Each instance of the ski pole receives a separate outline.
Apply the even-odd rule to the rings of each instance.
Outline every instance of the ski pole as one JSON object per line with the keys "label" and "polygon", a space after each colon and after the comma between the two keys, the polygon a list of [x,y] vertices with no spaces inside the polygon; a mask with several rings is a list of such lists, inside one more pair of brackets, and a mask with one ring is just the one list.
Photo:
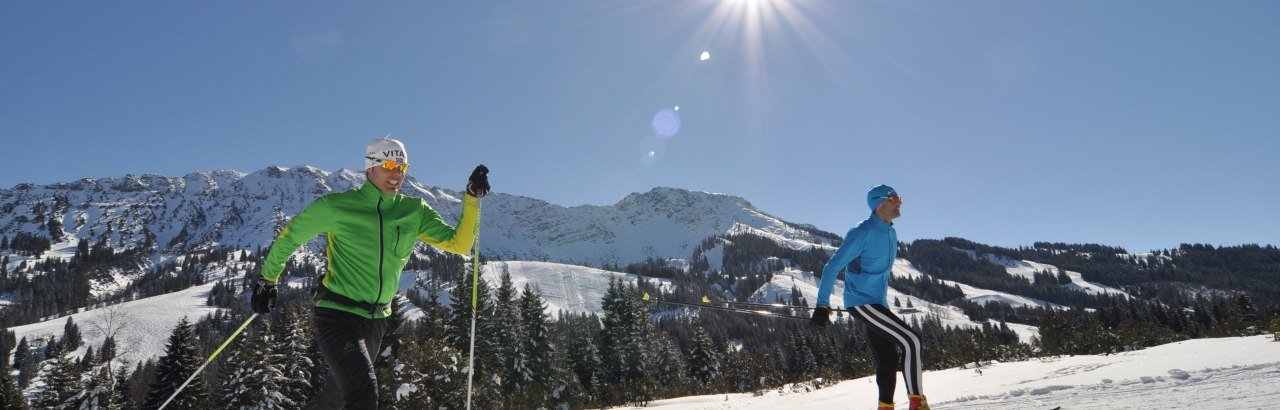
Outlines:
{"label": "ski pole", "polygon": [[216,358],[218,354],[248,326],[258,315],[258,313],[254,313],[225,340],[199,368],[189,377],[183,383],[158,409],[163,410],[204,368]]}
{"label": "ski pole", "polygon": [[[697,304],[661,299],[655,299],[656,302],[699,308],[704,308],[739,313],[759,314],[769,316],[783,317],[809,320],[807,317],[779,313],[758,309],[750,309],[752,308],[775,309],[794,309],[811,311],[817,309],[815,307],[788,305],[779,303],[769,303],[771,304],[746,302],[724,301],[711,302],[705,294],[701,298],[701,304]],[[638,282],[654,280],[654,279],[635,273]],[[646,301],[650,301],[646,292],[644,299]],[[725,306],[710,305],[713,303],[719,303]],[[835,311],[838,315],[840,311]]]}
{"label": "ski pole", "polygon": [[[755,303],[747,302],[725,301],[711,301],[705,294],[701,298],[701,302],[705,304],[718,303],[729,305],[743,306],[757,308],[797,309],[802,310],[814,310],[816,307],[789,305],[778,303]],[[637,282],[643,282],[651,281],[655,279],[636,273],[626,273],[637,277]]]}
{"label": "ski pole", "polygon": [[[789,309],[810,310],[814,310],[816,307],[789,305],[778,303],[765,304],[763,303],[737,302],[731,301],[721,301],[715,303],[721,303],[729,305],[744,306],[753,307],[768,308]],[[708,301],[703,303],[709,303]]]}
{"label": "ski pole", "polygon": [[709,309],[734,313],[755,314],[774,317],[787,318],[805,320],[811,319],[807,317],[786,314],[782,314],[763,310],[751,310],[720,306],[703,304],[699,304],[656,298],[651,299],[646,292],[643,299],[646,301],[652,301],[660,303],[704,309]]}
{"label": "ski pole", "polygon": [[472,394],[472,387],[474,372],[474,361],[476,329],[478,310],[479,254],[479,202],[477,199],[477,221],[475,231],[472,258],[473,272],[472,295],[472,317],[470,335],[470,343],[468,367],[467,397],[465,409],[471,410]]}

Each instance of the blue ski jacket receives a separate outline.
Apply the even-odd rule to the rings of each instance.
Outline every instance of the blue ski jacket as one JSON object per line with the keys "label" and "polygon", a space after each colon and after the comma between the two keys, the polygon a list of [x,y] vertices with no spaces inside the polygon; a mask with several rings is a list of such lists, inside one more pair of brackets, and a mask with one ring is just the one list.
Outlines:
{"label": "blue ski jacket", "polygon": [[817,305],[830,306],[829,299],[839,272],[843,268],[847,268],[845,276],[845,288],[843,296],[845,308],[875,304],[887,305],[887,294],[889,278],[897,253],[897,245],[896,232],[891,223],[886,222],[873,214],[848,231],[841,245],[833,255],[823,269],[821,282],[818,290]]}

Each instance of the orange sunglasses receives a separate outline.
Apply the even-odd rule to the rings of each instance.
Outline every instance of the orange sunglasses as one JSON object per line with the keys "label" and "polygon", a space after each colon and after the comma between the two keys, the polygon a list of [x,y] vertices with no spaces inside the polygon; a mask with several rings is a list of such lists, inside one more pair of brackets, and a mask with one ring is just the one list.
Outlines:
{"label": "orange sunglasses", "polygon": [[409,163],[403,163],[391,162],[386,160],[369,157],[365,157],[368,159],[380,162],[381,166],[385,169],[389,171],[399,170],[401,172],[406,172],[409,167]]}

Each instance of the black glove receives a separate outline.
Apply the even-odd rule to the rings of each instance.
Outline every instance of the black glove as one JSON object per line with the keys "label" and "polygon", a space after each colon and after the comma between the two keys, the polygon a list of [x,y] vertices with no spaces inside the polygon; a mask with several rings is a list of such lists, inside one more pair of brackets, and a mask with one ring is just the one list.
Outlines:
{"label": "black glove", "polygon": [[827,306],[817,306],[814,310],[810,323],[815,326],[824,327],[830,324],[830,320],[831,308]]}
{"label": "black glove", "polygon": [[268,314],[275,305],[278,297],[278,291],[275,283],[268,282],[263,278],[254,283],[251,300],[253,311],[258,314]]}
{"label": "black glove", "polygon": [[488,182],[487,173],[489,172],[488,168],[483,165],[478,165],[469,178],[466,189],[466,193],[480,199],[488,193],[491,187]]}

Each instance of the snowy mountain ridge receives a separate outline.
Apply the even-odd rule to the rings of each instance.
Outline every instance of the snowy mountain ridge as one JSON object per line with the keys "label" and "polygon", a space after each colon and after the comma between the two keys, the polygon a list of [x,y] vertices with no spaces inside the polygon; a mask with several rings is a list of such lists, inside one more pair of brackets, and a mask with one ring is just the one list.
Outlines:
{"label": "snowy mountain ridge", "polygon": [[[0,191],[0,233],[12,236],[20,232],[46,232],[58,243],[86,238],[92,243],[102,239],[120,249],[150,242],[159,246],[158,257],[222,246],[248,250],[267,245],[290,219],[321,194],[357,188],[365,181],[362,173],[346,169],[330,172],[304,165],[288,168],[274,166],[250,173],[229,170],[191,173],[181,177],[149,175],[96,179],[86,178],[75,182],[40,185],[25,183]],[[596,266],[638,262],[650,258],[688,258],[694,246],[707,237],[727,233],[739,225],[797,243],[828,245],[832,242],[815,228],[787,222],[768,214],[739,197],[661,187],[648,192],[631,194],[612,205],[586,205],[567,207],[528,197],[494,193],[484,198],[481,231],[481,251],[502,259],[554,261]],[[462,193],[428,185],[408,176],[402,194],[426,199],[450,223],[458,219]]]}

